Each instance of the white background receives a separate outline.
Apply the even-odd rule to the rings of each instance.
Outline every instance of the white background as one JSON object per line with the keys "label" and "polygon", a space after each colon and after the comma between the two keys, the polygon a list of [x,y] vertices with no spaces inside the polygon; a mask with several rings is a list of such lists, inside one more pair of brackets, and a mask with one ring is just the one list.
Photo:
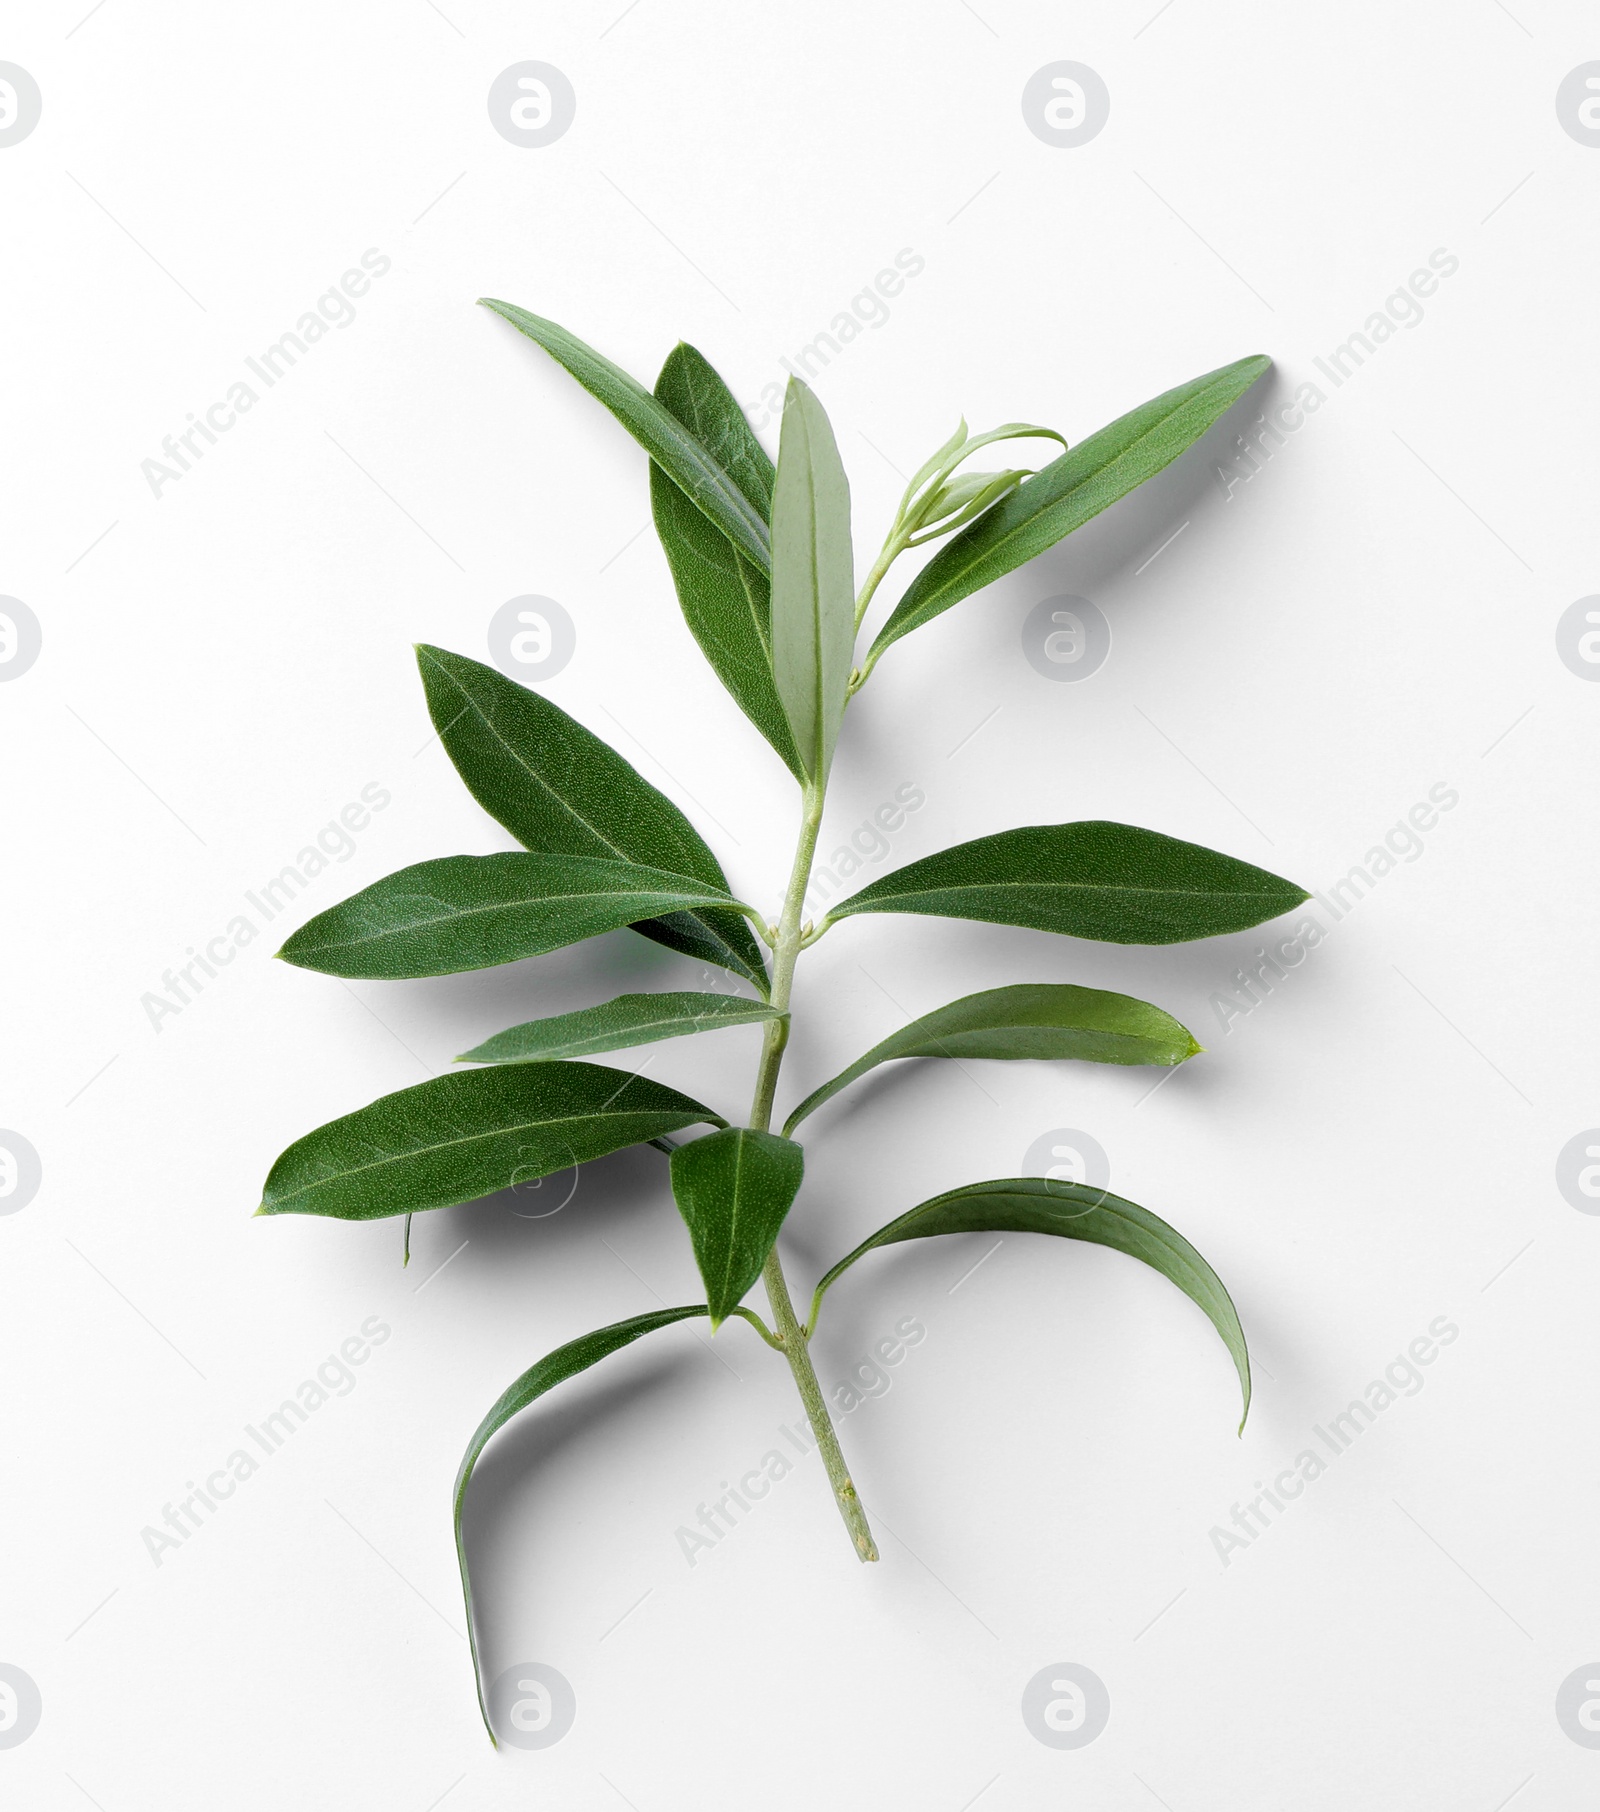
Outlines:
{"label": "white background", "polygon": [[[39,1684],[43,1722],[0,1760],[0,1792],[17,1808],[636,1806],[1207,1809],[1592,1805],[1600,1759],[1558,1726],[1556,1688],[1600,1652],[1593,1550],[1599,1228],[1556,1189],[1557,1151],[1595,1121],[1594,689],[1557,658],[1556,619],[1595,586],[1594,329],[1599,154],[1560,129],[1554,93],[1600,38],[1577,0],[1389,6],[930,4],[377,4],[233,7],[19,5],[0,46],[42,89],[40,126],[1,154],[6,592],[41,620],[43,656],[0,692],[7,887],[2,1123],[41,1152],[43,1187],[0,1226],[5,1449],[0,1657]],[[1109,1152],[1113,1186],[1178,1224],[1232,1287],[1259,1363],[1257,1407],[1240,1441],[1232,1367],[1201,1315],[1157,1275],[1107,1251],[1007,1236],[946,1241],[876,1256],[838,1287],[814,1350],[828,1386],[906,1315],[928,1333],[840,1431],[883,1543],[882,1565],[855,1563],[814,1459],[691,1568],[674,1535],[798,1415],[786,1369],[740,1324],[659,1335],[530,1413],[485,1459],[471,1523],[489,1673],[536,1659],[573,1682],[578,1719],[554,1748],[491,1751],[474,1708],[447,1507],[457,1457],[507,1381],[560,1340],[697,1292],[660,1158],[646,1149],[594,1165],[559,1216],[519,1219],[501,1198],[424,1218],[402,1273],[399,1227],[250,1218],[271,1158],[310,1126],[437,1071],[490,1031],[631,987],[699,986],[693,966],[627,934],[484,976],[348,987],[268,960],[285,928],[408,861],[506,847],[432,742],[408,644],[427,639],[484,659],[489,616],[519,592],[557,598],[577,623],[577,655],[546,690],[690,811],[744,894],[775,904],[794,831],[793,785],[701,661],[649,532],[644,457],[596,403],[474,298],[501,295],[568,324],[647,381],[681,335],[751,401],[905,247],[926,269],[814,379],[850,465],[863,569],[908,472],[956,421],[1044,420],[1077,438],[1159,390],[1256,349],[1278,362],[1267,389],[1141,497],[893,649],[847,721],[824,855],[905,782],[927,794],[875,871],[994,828],[1104,815],[1212,844],[1325,892],[1440,782],[1460,800],[1264,1003],[1221,1024],[1215,1000],[1266,933],[1149,951],[911,918],[846,923],[804,960],[785,1094],[791,1101],[908,1017],[978,986],[1069,979],[1155,998],[1210,1049],[1149,1096],[1150,1072],[997,1064],[890,1072],[811,1122],[807,1189],[782,1246],[798,1289],[869,1229],[951,1182],[1015,1173],[1042,1133],[1082,1128]],[[393,798],[297,906],[157,1032],[140,1001],[372,781]],[[158,1567],[141,1534],[371,1316],[393,1331],[337,1397]],[[140,468],[372,248],[393,268],[192,470],[154,495]],[[1439,1316],[1460,1335],[1275,1524],[1223,1564],[1213,1533]],[[1022,619],[1058,593],[1089,596],[1113,624],[1111,659],[1083,684],[1052,684],[1023,658]],[[1019,97],[1035,69],[1067,57],[1097,69],[1112,95],[1106,130],[1066,151],[1028,132]],[[568,74],[577,120],[556,144],[517,149],[490,127],[489,83],[527,57]],[[1106,1681],[1110,1726],[1075,1752],[1036,1742],[1018,1708],[1037,1671],[1070,1660]],[[663,1046],[650,1071],[738,1115],[760,1034],[748,1028]],[[1441,247],[1460,269],[1340,387],[1316,368]],[[1327,400],[1247,483],[1218,480],[1251,414],[1312,381]]]}

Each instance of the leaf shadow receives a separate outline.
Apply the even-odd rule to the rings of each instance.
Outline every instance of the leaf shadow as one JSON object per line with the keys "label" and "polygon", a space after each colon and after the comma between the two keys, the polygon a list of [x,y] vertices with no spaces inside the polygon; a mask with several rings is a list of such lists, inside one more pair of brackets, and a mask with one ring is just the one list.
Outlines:
{"label": "leaf shadow", "polygon": [[665,1213],[675,1218],[665,1154],[647,1146],[634,1146],[468,1202],[435,1210],[424,1218],[438,1231],[429,1243],[447,1251],[467,1241],[472,1256],[465,1267],[482,1272],[541,1273],[591,1251],[594,1240],[621,1233],[646,1213]]}
{"label": "leaf shadow", "polygon": [[1216,488],[1215,468],[1235,460],[1235,439],[1261,414],[1280,405],[1288,386],[1274,367],[1176,460],[1029,563],[1045,583],[1089,591],[1108,589],[1154,558],[1164,543],[1192,521],[1208,487]]}
{"label": "leaf shadow", "polygon": [[[605,1457],[658,1421],[660,1408],[698,1363],[692,1351],[679,1351],[634,1364],[628,1375],[603,1382],[586,1378],[558,1402],[538,1401],[495,1436],[474,1470],[462,1516],[463,1541],[468,1560],[481,1665],[486,1685],[521,1652],[544,1653],[539,1641],[519,1633],[513,1595],[495,1590],[495,1576],[514,1570],[548,1530],[554,1492],[542,1475],[559,1459],[571,1472],[591,1471],[597,1482],[608,1476]],[[565,1546],[557,1532],[545,1552]]]}

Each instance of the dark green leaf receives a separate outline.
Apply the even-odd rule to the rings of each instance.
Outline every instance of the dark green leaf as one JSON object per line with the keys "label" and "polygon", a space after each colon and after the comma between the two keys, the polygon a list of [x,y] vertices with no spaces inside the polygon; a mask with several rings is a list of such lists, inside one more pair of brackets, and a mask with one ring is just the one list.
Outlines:
{"label": "dark green leaf", "polygon": [[581,1057],[723,1027],[785,1017],[765,1003],[707,992],[672,992],[656,994],[629,993],[597,1006],[525,1023],[504,1031],[464,1054],[458,1061],[481,1063],[520,1063]]}
{"label": "dark green leaf", "polygon": [[830,910],[830,920],[861,912],[905,912],[962,918],[1026,927],[1114,943],[1167,944],[1234,932],[1273,918],[1310,898],[1302,888],[1243,861],[1160,833],[1105,820],[1018,828],[959,845],[897,869]]}
{"label": "dark green leaf", "polygon": [[709,361],[694,347],[681,341],[664,362],[654,394],[736,485],[764,522],[769,524],[775,467],[729,388]]}
{"label": "dark green leaf", "polygon": [[826,413],[810,388],[791,376],[786,394],[772,507],[772,645],[775,682],[804,771],[819,783],[826,778],[846,701],[854,644],[854,588],[848,483]]}
{"label": "dark green leaf", "polygon": [[517,1378],[494,1404],[473,1435],[460,1464],[453,1492],[453,1524],[479,1708],[492,1742],[499,1746],[490,1720],[481,1671],[470,1579],[462,1528],[462,1516],[467,1488],[477,1461],[493,1434],[547,1391],[646,1334],[707,1312],[705,1305],[691,1305],[648,1313],[584,1335],[554,1350]]}
{"label": "dark green leaf", "polygon": [[1054,1179],[1029,1177],[986,1181],[966,1185],[928,1200],[881,1228],[830,1270],[817,1287],[812,1315],[823,1294],[844,1271],[871,1250],[910,1239],[969,1232],[1028,1232],[1049,1234],[1107,1246],[1141,1260],[1169,1279],[1204,1311],[1223,1340],[1235,1364],[1243,1395],[1242,1429],[1249,1410],[1251,1386],[1248,1350],[1235,1308],[1219,1278],[1195,1248],[1164,1221],[1139,1206],[1102,1190]]}
{"label": "dark green leaf", "polygon": [[749,980],[765,997],[770,985],[760,950],[748,921],[735,911],[708,909],[671,913],[632,925],[631,929],[661,945],[703,963],[712,962]]}
{"label": "dark green leaf", "polygon": [[484,297],[480,303],[498,314],[539,345],[606,406],[686,495],[752,560],[765,568],[771,556],[767,520],[741,487],[675,415],[629,375],[563,327],[514,305]]}
{"label": "dark green leaf", "polygon": [[872,650],[873,661],[891,643],[1042,552],[1164,468],[1192,444],[1271,366],[1270,358],[1256,354],[1170,390],[1115,421],[1048,464],[951,541],[917,576],[879,633]]}
{"label": "dark green leaf", "polygon": [[[724,686],[799,779],[805,778],[773,679],[770,628],[770,586],[766,568],[750,561],[659,467],[652,465],[650,483],[654,519],[687,624]],[[765,518],[769,514],[774,469],[738,405],[715,371],[694,348],[681,343],[667,360],[657,381],[656,396],[721,463]]]}
{"label": "dark green leaf", "polygon": [[482,856],[455,856],[418,863],[384,878],[311,920],[290,937],[278,955],[300,967],[351,978],[398,979],[448,974],[518,961],[667,912],[719,903],[726,895],[686,877],[622,862],[576,856],[509,852]]}
{"label": "dark green leaf", "polygon": [[1125,995],[1071,985],[1024,984],[981,992],[937,1009],[891,1035],[805,1099],[790,1116],[784,1130],[786,1134],[824,1102],[879,1064],[901,1058],[1084,1060],[1115,1064],[1176,1066],[1202,1049],[1181,1024],[1157,1007]]}
{"label": "dark green leaf", "polygon": [[[550,701],[478,661],[423,644],[416,649],[430,714],[448,754],[474,798],[530,851],[627,861],[685,876],[725,893],[729,889],[719,861],[681,811],[607,744]],[[760,949],[747,921],[737,912],[712,908],[649,920],[633,927],[659,943],[742,974],[765,993],[769,984]]]}
{"label": "dark green leaf", "polygon": [[676,1203],[689,1229],[714,1328],[735,1309],[754,1284],[802,1183],[803,1149],[785,1137],[748,1128],[729,1128],[681,1145],[671,1153],[671,1177]]}
{"label": "dark green leaf", "polygon": [[308,1213],[350,1220],[366,1220],[439,1208],[472,1200],[698,1123],[725,1125],[715,1112],[664,1084],[588,1062],[454,1071],[385,1096],[300,1138],[276,1159],[265,1186],[259,1214]]}

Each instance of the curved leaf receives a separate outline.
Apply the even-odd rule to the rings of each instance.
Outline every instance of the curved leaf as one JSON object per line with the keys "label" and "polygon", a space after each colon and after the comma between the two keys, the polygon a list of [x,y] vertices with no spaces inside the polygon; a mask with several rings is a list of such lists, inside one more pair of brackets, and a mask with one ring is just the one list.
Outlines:
{"label": "curved leaf", "polygon": [[[677,806],[641,776],[621,755],[550,701],[482,663],[429,645],[418,645],[417,656],[431,718],[456,769],[477,802],[529,850],[632,862],[686,876],[727,894],[727,879],[717,858]],[[761,950],[747,922],[736,912],[710,908],[648,920],[632,927],[658,943],[744,975],[765,994],[769,984]]]}
{"label": "curved leaf", "polygon": [[687,496],[752,560],[764,568],[768,564],[770,543],[766,519],[736,482],[678,418],[635,379],[562,326],[504,301],[481,297],[480,304],[497,313],[552,355],[581,385],[604,404]]}
{"label": "curved leaf", "polygon": [[765,1003],[707,992],[670,992],[657,994],[629,993],[600,1005],[528,1022],[498,1034],[459,1057],[456,1061],[498,1064],[570,1059],[723,1027],[782,1018],[783,1014]]}
{"label": "curved leaf", "polygon": [[1268,357],[1255,354],[1169,390],[1113,422],[1052,461],[957,536],[915,578],[877,636],[870,655],[872,663],[893,642],[1000,577],[1026,563],[1167,466],[1202,435],[1272,364]]}
{"label": "curved leaf", "polygon": [[719,1131],[679,1146],[671,1152],[671,1177],[675,1200],[689,1230],[697,1264],[706,1288],[713,1329],[735,1309],[755,1283],[802,1182],[804,1163],[802,1148],[784,1136],[742,1127]]}
{"label": "curved leaf", "polygon": [[289,938],[278,955],[298,966],[346,978],[396,979],[440,975],[489,967],[530,957],[670,911],[721,902],[728,896],[685,877],[628,863],[562,855],[506,852],[483,856],[456,856],[421,862],[386,877],[312,919]]}
{"label": "curved leaf", "polygon": [[[750,561],[659,467],[652,465],[650,479],[653,517],[686,622],[717,675],[737,703],[800,780],[805,778],[772,674],[770,585],[767,569]],[[770,512],[774,467],[722,379],[694,348],[681,343],[667,359],[656,384],[656,396],[718,459],[765,518]]]}
{"label": "curved leaf", "polygon": [[783,1127],[786,1134],[823,1103],[881,1063],[902,1058],[1081,1060],[1118,1064],[1176,1066],[1202,1049],[1180,1022],[1153,1005],[1121,994],[1071,985],[1023,984],[980,992],[936,1009],[885,1039],[802,1101]]}
{"label": "curved leaf", "polygon": [[1250,928],[1309,899],[1307,891],[1250,863],[1157,832],[1108,821],[1087,821],[1061,825],[1020,827],[952,847],[895,870],[831,909],[829,921],[862,912],[903,912],[961,918],[1032,928],[1101,941],[1156,945],[1198,939]]}
{"label": "curved leaf", "polygon": [[1203,1310],[1224,1342],[1234,1362],[1243,1394],[1242,1429],[1250,1407],[1251,1381],[1247,1344],[1234,1306],[1220,1279],[1196,1249],[1162,1219],[1133,1203],[1103,1190],[1049,1178],[1028,1177],[993,1180],[965,1185],[924,1202],[871,1235],[827,1273],[816,1288],[811,1317],[812,1326],[823,1294],[846,1269],[871,1250],[912,1239],[978,1231],[1043,1233],[1110,1247],[1144,1262],[1170,1280]]}
{"label": "curved leaf", "polygon": [[855,638],[853,561],[848,483],[827,415],[813,392],[799,378],[790,377],[786,394],[772,507],[772,651],[775,682],[804,772],[819,784],[827,774],[845,706]]}
{"label": "curved leaf", "polygon": [[462,1528],[462,1516],[467,1488],[478,1459],[493,1434],[549,1390],[647,1333],[708,1312],[704,1305],[693,1305],[652,1312],[591,1332],[552,1351],[516,1379],[491,1408],[475,1432],[460,1463],[453,1490],[453,1523],[476,1690],[481,1714],[492,1743],[499,1747],[489,1716],[479,1654],[470,1579]]}
{"label": "curved leaf", "polygon": [[367,1220],[428,1210],[466,1202],[698,1123],[724,1126],[721,1116],[672,1088],[636,1075],[586,1062],[454,1071],[381,1098],[302,1137],[280,1154],[268,1176],[258,1214],[309,1213],[349,1220]]}

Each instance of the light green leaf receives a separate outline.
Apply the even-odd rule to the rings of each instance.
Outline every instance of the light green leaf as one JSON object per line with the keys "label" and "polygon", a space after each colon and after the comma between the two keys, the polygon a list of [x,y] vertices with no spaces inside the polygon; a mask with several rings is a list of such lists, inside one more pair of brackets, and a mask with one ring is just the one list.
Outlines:
{"label": "light green leaf", "polygon": [[[681,811],[610,746],[547,699],[482,663],[425,644],[416,650],[430,714],[446,750],[475,800],[530,851],[627,861],[689,877],[713,890],[730,891],[719,861]],[[654,941],[741,974],[766,994],[768,979],[761,951],[747,921],[735,911],[710,908],[651,919],[632,927]]]}
{"label": "light green leaf", "polygon": [[1247,862],[1159,833],[1106,820],[1057,825],[1021,827],[952,847],[895,870],[830,910],[829,921],[862,912],[908,912],[1008,924],[1115,943],[1166,944],[1239,931],[1277,916],[1310,898],[1305,890]]}
{"label": "light green leaf", "polygon": [[772,638],[775,681],[804,771],[815,784],[825,781],[845,704],[854,644],[854,588],[848,483],[828,419],[814,393],[799,379],[791,377],[786,394],[772,512]]}
{"label": "light green leaf", "polygon": [[1081,1060],[1115,1064],[1176,1066],[1202,1049],[1179,1022],[1154,1005],[1117,993],[1061,984],[1023,984],[980,992],[937,1009],[891,1035],[806,1098],[790,1116],[783,1130],[787,1135],[816,1108],[879,1064],[902,1058]]}
{"label": "light green leaf", "polygon": [[453,1523],[478,1704],[492,1744],[499,1745],[490,1720],[481,1668],[470,1578],[462,1527],[463,1511],[467,1488],[479,1457],[495,1432],[548,1391],[644,1335],[686,1319],[707,1314],[705,1305],[691,1305],[652,1312],[591,1332],[555,1349],[518,1377],[492,1407],[475,1432],[463,1456],[453,1489]]}
{"label": "light green leaf", "polygon": [[450,974],[516,961],[666,913],[723,903],[729,896],[686,877],[629,863],[576,856],[509,852],[481,856],[456,856],[418,863],[384,878],[313,919],[290,937],[278,955],[300,967],[351,978],[396,979]]}
{"label": "light green leaf", "polygon": [[735,480],[675,415],[630,375],[561,326],[505,301],[482,298],[479,304],[494,311],[543,348],[612,413],[695,504],[755,563],[765,569],[770,559],[770,539],[766,519]]}
{"label": "light green leaf", "polygon": [[1220,1279],[1194,1247],[1166,1223],[1142,1207],[1102,1190],[1054,1179],[1029,1177],[986,1181],[965,1185],[924,1202],[872,1234],[823,1277],[813,1299],[811,1326],[824,1293],[841,1274],[869,1251],[906,1240],[975,1231],[1041,1233],[1107,1246],[1137,1258],[1169,1279],[1203,1310],[1225,1343],[1236,1367],[1243,1395],[1242,1429],[1249,1410],[1251,1391],[1249,1358],[1244,1334],[1233,1304]]}
{"label": "light green leaf", "polygon": [[738,1305],[756,1281],[802,1182],[804,1164],[802,1148],[785,1137],[744,1127],[716,1132],[677,1147],[671,1154],[671,1176],[675,1200],[689,1230],[696,1259],[705,1287],[714,1330]]}
{"label": "light green leaf", "polygon": [[[753,562],[653,463],[650,478],[653,516],[687,624],[712,667],[734,699],[797,777],[804,777],[773,678],[770,627],[770,584],[766,568]],[[657,382],[655,396],[705,445],[764,517],[769,516],[774,467],[722,379],[694,348],[681,343],[667,359]]]}
{"label": "light green leaf", "polygon": [[570,1059],[729,1026],[784,1018],[783,1014],[762,1002],[707,992],[672,992],[656,994],[629,993],[597,1006],[528,1022],[500,1033],[462,1055],[457,1061],[498,1064]]}
{"label": "light green leaf", "polygon": [[916,577],[876,638],[870,657],[871,664],[896,640],[1042,552],[1164,468],[1192,444],[1270,367],[1270,358],[1256,354],[1170,390],[1125,415],[1049,463],[951,541]]}
{"label": "light green leaf", "polygon": [[726,1124],[715,1112],[664,1084],[604,1066],[568,1062],[451,1072],[381,1098],[302,1137],[280,1154],[267,1178],[259,1214],[308,1213],[348,1220],[367,1220],[440,1208],[472,1200],[698,1123]]}

